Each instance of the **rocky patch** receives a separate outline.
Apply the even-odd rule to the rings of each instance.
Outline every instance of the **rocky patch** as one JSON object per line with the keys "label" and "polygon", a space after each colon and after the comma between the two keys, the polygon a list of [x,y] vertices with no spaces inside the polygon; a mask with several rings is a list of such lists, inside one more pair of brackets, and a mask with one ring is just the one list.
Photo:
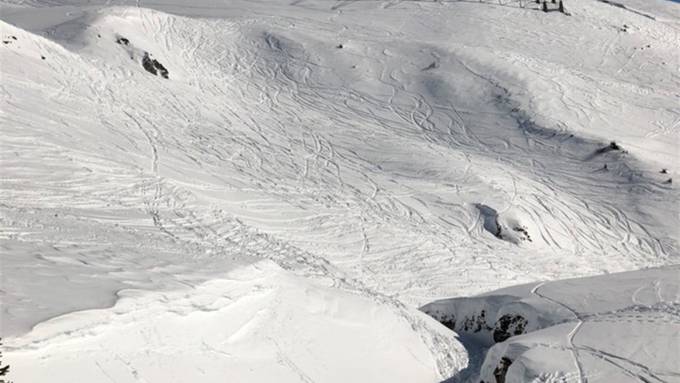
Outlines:
{"label": "rocky patch", "polygon": [[524,334],[528,321],[524,317],[518,314],[505,314],[498,319],[494,327],[493,338],[496,343],[504,341],[513,336]]}
{"label": "rocky patch", "polygon": [[438,320],[438,321],[451,330],[455,330],[456,323],[456,319],[455,315],[451,314],[452,315],[444,315],[441,317],[436,319]]}
{"label": "rocky patch", "polygon": [[142,59],[142,65],[146,71],[154,75],[159,75],[167,80],[169,77],[169,73],[167,69],[159,62],[155,59],[152,59],[148,53],[146,51]]}
{"label": "rocky patch", "polygon": [[6,38],[2,40],[3,44],[10,44],[14,41],[18,40],[16,36],[11,35]]}
{"label": "rocky patch", "polygon": [[513,336],[524,334],[528,324],[528,320],[523,316],[519,314],[505,314],[496,320],[493,327],[489,326],[487,319],[487,311],[483,309],[478,313],[464,316],[460,322],[457,322],[457,318],[453,313],[446,314],[428,313],[431,315],[446,327],[454,331],[473,334],[483,332],[492,332],[492,336],[494,343],[502,342]]}
{"label": "rocky patch", "polygon": [[487,324],[487,311],[482,309],[479,313],[463,317],[461,321],[457,322],[455,315],[451,314],[438,316],[432,312],[430,315],[434,315],[437,320],[445,326],[453,331],[469,333],[478,333],[484,331],[488,332],[494,329]]}
{"label": "rocky patch", "polygon": [[166,79],[169,79],[169,72],[166,67],[159,62],[159,61],[152,57],[152,54],[148,52],[135,47],[130,41],[129,39],[122,36],[116,36],[115,42],[123,47],[129,55],[132,60],[136,60],[139,58],[142,67],[148,72],[154,75],[158,75]]}
{"label": "rocky patch", "polygon": [[513,361],[506,357],[502,357],[498,365],[494,370],[493,374],[496,381],[496,383],[504,383],[505,379],[508,369],[512,363]]}
{"label": "rocky patch", "polygon": [[438,64],[436,61],[434,61],[426,67],[422,69],[422,71],[426,71],[438,68],[439,65]]}
{"label": "rocky patch", "polygon": [[527,241],[532,242],[532,240],[528,232],[526,227],[522,226],[516,226],[511,229],[515,232],[518,233],[518,238],[522,241]]}
{"label": "rocky patch", "polygon": [[483,221],[483,228],[488,232],[494,235],[496,238],[517,244],[525,241],[532,242],[532,240],[527,227],[521,224],[515,219],[504,217],[500,217],[496,210],[484,204],[474,204],[481,216]]}
{"label": "rocky patch", "polygon": [[127,38],[121,37],[120,36],[116,38],[116,43],[121,44],[119,45],[129,46],[130,44],[129,40]]}
{"label": "rocky patch", "polygon": [[595,153],[598,154],[603,154],[612,151],[620,151],[621,147],[614,141],[613,140],[610,144],[604,147],[597,149]]}
{"label": "rocky patch", "polygon": [[486,318],[486,311],[482,309],[479,315],[468,317],[464,320],[460,330],[470,333],[478,333],[481,331],[490,331],[491,327],[487,325]]}

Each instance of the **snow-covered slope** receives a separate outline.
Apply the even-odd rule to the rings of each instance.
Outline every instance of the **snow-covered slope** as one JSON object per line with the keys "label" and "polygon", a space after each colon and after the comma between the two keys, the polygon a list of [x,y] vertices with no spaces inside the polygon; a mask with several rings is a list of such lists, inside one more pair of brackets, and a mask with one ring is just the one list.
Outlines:
{"label": "snow-covered slope", "polygon": [[[385,321],[411,352],[356,357],[357,371],[385,382],[379,373],[391,363],[427,382],[452,375],[468,360],[463,349],[438,323],[417,311],[418,306],[442,297],[469,295],[519,283],[678,263],[679,192],[669,180],[677,177],[680,121],[680,39],[672,2],[652,1],[640,12],[593,0],[568,1],[569,15],[492,2],[152,1],[3,1],[1,2],[2,168],[2,316],[1,331],[18,371],[50,350],[44,369],[58,362],[66,343],[86,347],[94,342],[68,326],[88,328],[121,310],[131,312],[148,302],[162,313],[175,311],[173,302],[157,298],[164,294],[213,296],[212,284],[268,258],[284,270],[261,274],[277,290],[325,291],[339,301],[339,311],[322,310],[319,342],[344,341],[337,350],[360,349],[368,342],[394,345],[378,321]],[[343,365],[330,354],[283,347],[282,357],[265,358],[261,365],[284,364],[300,381],[326,379],[295,365]],[[132,358],[131,339],[156,325],[140,312],[130,332],[92,330],[104,339],[127,336],[117,344],[121,360]],[[274,347],[267,337],[293,342],[301,327],[293,320],[253,337],[251,347]],[[291,291],[291,298],[272,309],[281,314],[319,301]],[[334,334],[364,321],[372,338],[338,339]],[[214,329],[231,314],[226,311],[199,313],[204,329]],[[188,331],[192,321],[172,320],[163,331]],[[190,348],[197,361],[215,357],[210,349]],[[119,291],[133,291],[140,299],[122,304]],[[315,326],[307,314],[295,314],[305,327]],[[102,363],[102,354],[92,353],[90,366]],[[268,301],[254,299],[250,308],[256,311]],[[142,380],[155,372],[135,368]],[[70,312],[97,308],[94,316]],[[206,369],[206,376],[221,376],[221,370]],[[211,336],[206,330],[196,340]]]}
{"label": "snow-covered slope", "polygon": [[495,382],[501,376],[508,382],[551,381],[587,381],[610,382],[636,381],[651,382],[680,382],[680,369],[677,362],[680,351],[680,266],[658,268],[585,278],[536,283],[507,288],[473,297],[442,300],[425,305],[422,309],[458,333],[467,335],[470,340],[468,347],[493,345],[487,353],[480,370],[480,381]]}
{"label": "snow-covered slope", "polygon": [[[216,382],[230,381],[243,382],[287,382],[405,381],[414,382],[432,382],[438,379],[435,357],[419,336],[418,322],[404,317],[401,309],[379,304],[368,297],[339,291],[330,284],[321,285],[290,274],[268,261],[227,274],[224,279],[216,279],[196,286],[190,291],[144,293],[124,290],[112,309],[84,311],[66,315],[40,324],[27,336],[14,343],[10,353],[15,380],[23,382],[71,382],[81,377],[94,382],[187,381]],[[454,344],[454,336],[441,329],[441,340]],[[53,374],[56,365],[60,372]]]}

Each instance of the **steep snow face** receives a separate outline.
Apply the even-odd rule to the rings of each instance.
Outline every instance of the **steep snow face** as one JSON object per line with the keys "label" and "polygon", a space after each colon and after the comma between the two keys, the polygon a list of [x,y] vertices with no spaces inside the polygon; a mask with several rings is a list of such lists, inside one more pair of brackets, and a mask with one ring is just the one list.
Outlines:
{"label": "steep snow face", "polygon": [[[19,337],[40,321],[75,310],[113,305],[122,288],[162,291],[191,288],[268,257],[294,275],[333,280],[339,298],[352,306],[422,304],[439,297],[473,294],[516,283],[675,263],[678,259],[679,193],[668,180],[678,176],[679,82],[678,30],[671,24],[601,2],[575,0],[568,5],[571,16],[480,2],[356,2],[352,3],[235,1],[227,3],[159,1],[138,7],[107,7],[97,1],[2,3],[2,184],[3,334],[14,348],[26,343]],[[432,375],[449,376],[466,359],[432,321],[423,318],[409,347],[430,349]],[[416,353],[404,366],[420,372],[421,354]],[[402,317],[418,318],[414,308],[403,307]],[[45,342],[58,350],[64,337]],[[223,317],[206,314],[205,321],[220,321]],[[318,352],[318,363],[334,363]],[[362,294],[360,305],[348,293]]]}
{"label": "steep snow face", "polygon": [[[483,340],[485,332],[493,331],[495,345],[489,350],[481,367],[479,379],[486,382],[498,381],[499,375],[505,382],[552,381],[602,381],[611,382],[634,381],[680,381],[680,369],[677,365],[677,357],[680,353],[680,266],[668,267],[586,278],[539,283],[503,289],[471,298],[455,298],[426,305],[423,309],[460,333],[466,332]],[[468,317],[482,323],[481,328],[464,328]]]}

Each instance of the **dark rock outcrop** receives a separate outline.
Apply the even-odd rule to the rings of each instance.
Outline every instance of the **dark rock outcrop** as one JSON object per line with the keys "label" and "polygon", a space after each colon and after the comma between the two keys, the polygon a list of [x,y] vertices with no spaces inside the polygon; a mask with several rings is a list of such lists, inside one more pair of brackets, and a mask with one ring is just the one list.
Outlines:
{"label": "dark rock outcrop", "polygon": [[116,38],[116,43],[117,43],[121,45],[129,46],[130,42],[127,38],[121,37],[120,36]]}
{"label": "dark rock outcrop", "polygon": [[143,68],[148,72],[154,75],[159,75],[165,79],[169,79],[169,70],[157,60],[151,57],[151,53],[139,49],[132,45],[129,39],[121,36],[116,36],[116,43],[124,47],[124,48],[128,53],[131,59],[136,61],[136,57],[142,56],[141,63]]}
{"label": "dark rock outcrop", "polygon": [[466,317],[462,325],[462,326],[459,330],[466,332],[473,333],[477,333],[483,330],[490,331],[492,328],[487,324],[486,319],[486,311],[482,309],[478,316]]}
{"label": "dark rock outcrop", "polygon": [[456,319],[454,315],[446,315],[438,319],[438,321],[451,330],[455,331]]}
{"label": "dark rock outcrop", "polygon": [[426,67],[421,70],[425,71],[435,69],[439,66],[438,65],[436,61],[434,61]]}
{"label": "dark rock outcrop", "polygon": [[621,148],[615,141],[611,141],[610,144],[597,150],[596,153],[599,154],[603,154],[612,151],[617,151],[621,150]]}
{"label": "dark rock outcrop", "polygon": [[509,368],[513,361],[506,357],[502,357],[498,365],[494,370],[493,374],[496,381],[496,383],[504,383],[508,368]]}
{"label": "dark rock outcrop", "polygon": [[532,242],[531,238],[526,228],[525,227],[521,227],[517,226],[519,227],[513,227],[513,230],[521,234],[519,238],[521,240],[525,240],[531,242]]}
{"label": "dark rock outcrop", "polygon": [[145,52],[142,61],[142,65],[146,71],[155,75],[159,75],[166,79],[170,78],[169,77],[169,73],[167,69],[159,62],[155,59],[152,59],[148,53],[149,52]]}
{"label": "dark rock outcrop", "polygon": [[498,319],[494,327],[493,336],[493,340],[497,343],[502,342],[513,336],[524,334],[528,321],[524,317],[518,314],[505,314]]}

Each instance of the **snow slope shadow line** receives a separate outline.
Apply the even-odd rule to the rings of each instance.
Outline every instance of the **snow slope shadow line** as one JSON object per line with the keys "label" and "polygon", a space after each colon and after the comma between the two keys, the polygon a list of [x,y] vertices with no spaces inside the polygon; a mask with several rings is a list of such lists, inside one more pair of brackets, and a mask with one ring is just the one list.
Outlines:
{"label": "snow slope shadow line", "polygon": [[[595,158],[598,151],[607,146],[609,142],[604,142],[579,136],[564,129],[551,128],[540,124],[535,121],[528,112],[521,108],[520,102],[514,99],[511,91],[497,80],[487,75],[481,73],[459,57],[454,56],[455,60],[472,75],[488,83],[494,90],[495,95],[493,101],[500,111],[504,111],[516,122],[516,126],[526,135],[533,139],[539,139],[549,141],[545,143],[555,142],[561,145],[568,144],[576,148],[581,148],[577,152],[583,153],[583,157],[573,159],[586,162]],[[633,172],[633,168],[632,164],[628,164],[631,160],[618,161],[625,162],[626,168]],[[610,142],[615,139],[613,137]]]}
{"label": "snow slope shadow line", "polygon": [[[509,8],[522,9],[530,11],[541,11],[542,9],[539,3],[528,0],[524,2],[513,0],[505,1],[505,2],[494,0],[437,0],[441,3],[469,3],[497,7],[505,7]],[[389,8],[396,4],[408,1],[406,0],[400,0],[396,1],[392,1],[382,7],[384,8]],[[431,0],[411,0],[408,2],[421,3],[431,3]],[[340,7],[340,5],[332,7],[332,9],[336,9]],[[348,3],[343,3],[342,6],[346,5]]]}
{"label": "snow slope shadow line", "polygon": [[[559,129],[548,127],[536,121],[527,110],[522,109],[519,101],[513,98],[512,92],[497,80],[477,72],[459,58],[455,59],[469,71],[477,77],[486,81],[495,88],[494,100],[499,110],[506,112],[508,116],[514,120],[518,129],[529,139],[539,142],[545,148],[553,148],[537,151],[536,146],[527,145],[521,148],[532,155],[554,156],[558,155],[571,163],[571,169],[579,172],[583,170],[582,166],[587,164],[605,171],[610,170],[607,177],[616,179],[618,183],[631,187],[641,187],[648,190],[660,190],[664,186],[650,174],[644,171],[644,167],[639,159],[616,143],[616,137],[612,137],[607,141],[584,137],[570,132],[567,128],[558,123]],[[562,174],[550,170],[547,175],[549,181],[559,181]],[[639,197],[637,192],[631,192],[628,197],[633,198]],[[503,154],[502,150],[494,154]],[[564,167],[560,171],[569,169]]]}
{"label": "snow slope shadow line", "polygon": [[485,359],[488,348],[483,346],[472,337],[465,334],[460,334],[457,339],[464,347],[468,355],[468,365],[463,369],[459,371],[453,376],[442,381],[439,383],[458,383],[473,382],[477,379]]}
{"label": "snow slope shadow line", "polygon": [[620,8],[626,11],[648,18],[652,20],[656,20],[657,19],[653,16],[638,10],[629,7],[624,4],[615,1],[607,0],[597,0],[600,2],[615,7]]}

